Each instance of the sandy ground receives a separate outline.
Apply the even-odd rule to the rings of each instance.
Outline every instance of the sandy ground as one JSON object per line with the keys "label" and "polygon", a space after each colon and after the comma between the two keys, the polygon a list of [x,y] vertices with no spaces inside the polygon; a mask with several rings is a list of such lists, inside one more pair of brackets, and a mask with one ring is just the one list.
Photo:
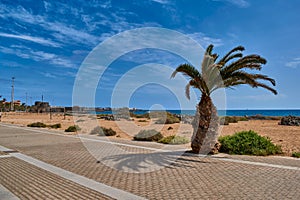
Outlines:
{"label": "sandy ground", "polygon": [[[7,123],[23,125],[25,126],[33,122],[42,122],[48,125],[52,124],[61,123],[62,128],[58,129],[62,131],[70,126],[76,124],[82,129],[79,133],[89,133],[95,126],[99,125],[107,128],[111,128],[117,132],[116,137],[130,139],[141,130],[146,129],[155,129],[162,132],[163,135],[181,135],[190,138],[192,133],[192,129],[191,125],[183,124],[178,124],[164,125],[156,124],[152,121],[147,119],[138,119],[136,118],[131,121],[122,120],[120,121],[116,121],[98,120],[93,117],[84,116],[84,115],[74,117],[70,116],[65,117],[61,114],[53,114],[51,120],[49,114],[16,113],[2,113],[2,122]],[[275,144],[281,145],[284,154],[290,156],[292,152],[300,152],[300,127],[294,126],[286,126],[278,125],[279,120],[252,120],[229,124],[228,126],[222,126],[220,133],[222,135],[229,135],[239,131],[250,130],[254,130],[260,135],[269,137]]]}

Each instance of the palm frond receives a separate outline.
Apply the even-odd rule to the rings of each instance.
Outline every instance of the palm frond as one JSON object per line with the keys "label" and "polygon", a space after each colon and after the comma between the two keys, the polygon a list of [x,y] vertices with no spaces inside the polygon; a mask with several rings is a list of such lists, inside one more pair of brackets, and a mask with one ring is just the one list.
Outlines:
{"label": "palm frond", "polygon": [[274,94],[277,95],[278,94],[276,90],[270,87],[265,84],[257,82],[256,87],[261,87],[266,89],[270,91]]}
{"label": "palm frond", "polygon": [[260,74],[254,74],[252,75],[254,79],[260,79],[265,80],[271,82],[271,83],[274,87],[276,84],[275,80],[271,78],[268,77],[268,76]]}
{"label": "palm frond", "polygon": [[226,63],[235,58],[242,58],[243,56],[243,54],[241,53],[237,53],[232,55],[231,55],[227,57],[224,61],[224,63]]}
{"label": "palm frond", "polygon": [[208,79],[206,78],[205,78],[211,69],[213,64],[214,64],[214,58],[212,56],[208,55],[204,55],[201,66],[202,75],[206,81]]}
{"label": "palm frond", "polygon": [[192,66],[193,65],[186,64],[182,64],[178,66],[173,73],[172,72],[171,78],[174,78],[178,72],[180,72],[189,77],[193,78],[193,79],[197,77],[199,77],[200,74],[197,69]]}
{"label": "palm frond", "polygon": [[[171,78],[175,77],[178,72],[181,72],[185,76],[189,77],[190,81],[186,86],[185,91],[187,98],[190,99],[190,87],[194,87],[200,90],[202,94],[209,95],[214,91],[220,88],[232,88],[239,85],[248,85],[255,88],[260,87],[268,90],[275,94],[278,92],[273,88],[258,80],[269,81],[274,87],[276,84],[275,80],[265,75],[259,74],[255,74],[246,72],[245,70],[261,70],[262,66],[267,63],[266,59],[258,55],[248,55],[243,57],[243,54],[240,52],[246,49],[242,46],[238,46],[234,48],[230,51],[222,58],[218,61],[218,54],[212,53],[214,45],[209,45],[206,50],[205,54],[202,61],[201,69],[201,73],[193,66],[186,64],[179,65],[173,73],[172,72]],[[234,61],[229,64],[226,64],[231,61]]]}
{"label": "palm frond", "polygon": [[191,87],[190,83],[188,83],[185,88],[185,94],[188,100],[190,100],[190,87]]}
{"label": "palm frond", "polygon": [[207,47],[206,52],[206,54],[211,55],[212,53],[213,47],[215,47],[211,44]]}
{"label": "palm frond", "polygon": [[244,81],[246,85],[247,84],[251,85],[255,84],[255,79],[251,76],[253,75],[243,71],[237,71],[233,73],[232,73],[227,77],[222,76],[225,88],[226,87],[227,87],[231,86],[234,82],[239,81]]}
{"label": "palm frond", "polygon": [[257,55],[248,55],[250,56],[246,56],[232,63],[227,66],[223,67],[221,70],[221,75],[230,73],[229,74],[235,71],[245,68],[252,69],[261,70],[261,66],[262,64],[266,64],[266,59],[263,58]]}
{"label": "palm frond", "polygon": [[222,58],[219,60],[219,63],[221,63],[225,62],[226,64],[225,60],[233,53],[237,51],[243,51],[246,49],[242,46],[238,46],[234,48],[230,51]]}
{"label": "palm frond", "polygon": [[190,83],[192,84],[191,85],[198,89],[202,92],[207,92],[208,90],[207,86],[201,74],[197,69],[192,66],[188,64],[181,64],[183,65],[179,65],[172,74],[171,77],[172,78],[174,78],[178,72],[180,72],[184,75],[191,79],[191,81],[195,81]]}

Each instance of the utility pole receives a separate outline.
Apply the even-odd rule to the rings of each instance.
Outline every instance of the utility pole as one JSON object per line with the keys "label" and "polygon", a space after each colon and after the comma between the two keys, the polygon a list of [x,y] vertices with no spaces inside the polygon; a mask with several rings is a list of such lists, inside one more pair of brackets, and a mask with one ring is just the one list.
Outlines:
{"label": "utility pole", "polygon": [[12,77],[12,85],[11,98],[11,111],[14,111],[14,81],[15,77]]}
{"label": "utility pole", "polygon": [[24,94],[26,94],[26,98],[25,107],[25,112],[27,112],[28,104],[27,106],[28,95],[27,97],[27,92]]}

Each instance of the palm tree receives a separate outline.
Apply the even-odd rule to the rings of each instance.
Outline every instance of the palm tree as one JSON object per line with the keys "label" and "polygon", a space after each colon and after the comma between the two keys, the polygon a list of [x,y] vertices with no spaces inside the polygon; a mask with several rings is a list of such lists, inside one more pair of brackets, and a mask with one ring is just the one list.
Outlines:
{"label": "palm tree", "polygon": [[187,98],[190,99],[190,86],[201,91],[201,99],[197,106],[196,114],[193,123],[193,133],[191,145],[192,151],[194,153],[202,153],[202,150],[208,152],[212,149],[216,142],[218,134],[219,124],[219,120],[216,108],[211,99],[211,93],[216,90],[222,88],[231,88],[235,86],[246,84],[254,88],[261,87],[270,91],[276,95],[277,91],[263,82],[260,81],[270,82],[275,87],[275,80],[265,75],[248,72],[251,70],[261,70],[263,64],[266,64],[266,60],[258,55],[250,55],[244,56],[241,52],[245,50],[244,47],[240,46],[234,48],[223,57],[219,59],[217,54],[212,54],[213,49],[213,45],[209,45],[206,50],[201,67],[201,72],[199,71],[193,66],[189,64],[182,64],[178,66],[171,76],[173,79],[179,71],[190,79],[185,89]]}

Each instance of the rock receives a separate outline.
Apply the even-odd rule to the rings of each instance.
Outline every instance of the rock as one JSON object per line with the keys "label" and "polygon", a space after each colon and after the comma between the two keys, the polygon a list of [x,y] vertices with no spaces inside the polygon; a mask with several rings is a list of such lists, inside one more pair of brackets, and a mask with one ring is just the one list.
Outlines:
{"label": "rock", "polygon": [[194,120],[194,116],[184,115],[182,115],[181,118],[181,122],[185,124],[192,124],[193,120]]}
{"label": "rock", "polygon": [[292,116],[285,116],[287,117],[282,117],[280,123],[279,121],[279,125],[283,125],[294,126],[299,126],[300,124],[300,117]]}
{"label": "rock", "polygon": [[220,149],[221,145],[218,141],[217,144],[216,142],[214,146],[209,153],[210,154],[212,154],[213,155],[218,153]]}

